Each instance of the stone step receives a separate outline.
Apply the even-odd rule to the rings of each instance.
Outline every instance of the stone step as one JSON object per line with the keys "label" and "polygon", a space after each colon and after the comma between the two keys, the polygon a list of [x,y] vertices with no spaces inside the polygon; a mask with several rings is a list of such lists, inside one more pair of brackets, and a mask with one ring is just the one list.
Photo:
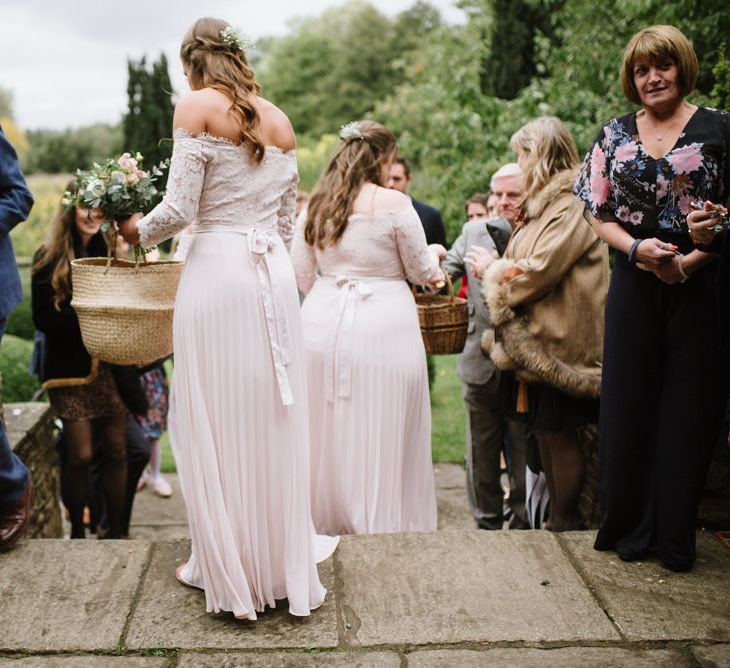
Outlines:
{"label": "stone step", "polygon": [[189,541],[114,541],[26,540],[0,558],[0,660],[47,653],[42,664],[25,657],[18,665],[89,665],[92,653],[109,655],[99,665],[117,665],[116,654],[136,665],[212,665],[407,665],[417,666],[488,665],[696,665],[681,647],[690,644],[698,662],[702,652],[720,662],[730,654],[730,599],[727,585],[730,572],[730,550],[712,535],[700,534],[698,566],[686,575],[666,572],[654,561],[628,564],[592,549],[593,531],[558,535],[538,531],[486,532],[456,530],[419,534],[345,536],[333,556],[319,566],[321,578],[329,593],[323,606],[306,619],[295,618],[287,614],[285,605],[261,615],[257,622],[237,622],[228,614],[206,615],[203,592],[182,587],[174,578],[174,567],[189,555]]}

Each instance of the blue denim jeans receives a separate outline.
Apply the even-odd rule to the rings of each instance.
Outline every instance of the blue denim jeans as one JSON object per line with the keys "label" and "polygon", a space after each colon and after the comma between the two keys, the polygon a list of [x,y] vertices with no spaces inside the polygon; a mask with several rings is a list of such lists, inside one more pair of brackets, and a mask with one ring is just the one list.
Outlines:
{"label": "blue denim jeans", "polygon": [[[6,505],[17,503],[28,482],[28,471],[19,458],[12,453],[6,434],[4,424],[0,420],[0,510]],[[0,344],[6,327],[7,318],[0,318]]]}

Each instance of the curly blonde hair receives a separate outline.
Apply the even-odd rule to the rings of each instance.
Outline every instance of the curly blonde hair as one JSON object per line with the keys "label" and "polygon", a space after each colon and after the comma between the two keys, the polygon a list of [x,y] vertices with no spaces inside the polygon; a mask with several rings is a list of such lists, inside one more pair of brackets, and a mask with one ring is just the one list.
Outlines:
{"label": "curly blonde hair", "polygon": [[310,246],[316,246],[322,249],[339,241],[345,231],[355,198],[364,183],[369,181],[381,187],[380,168],[382,162],[395,154],[397,146],[396,138],[385,126],[373,121],[358,121],[357,126],[361,136],[354,136],[342,140],[335,150],[322,176],[314,188],[309,202],[304,232],[305,240]]}
{"label": "curly blonde hair", "polygon": [[189,69],[189,76],[196,85],[217,90],[228,96],[233,101],[229,112],[234,118],[240,129],[240,142],[245,144],[252,159],[260,164],[265,154],[265,146],[260,134],[260,117],[257,109],[252,101],[252,96],[260,95],[260,86],[256,83],[254,73],[247,61],[245,52],[233,44],[229,44],[221,38],[221,32],[230,26],[225,20],[207,17],[198,19],[184,37],[180,49],[181,60]]}
{"label": "curly blonde hair", "polygon": [[566,127],[559,118],[552,116],[543,116],[529,122],[520,128],[510,139],[510,144],[515,153],[522,152],[526,158],[526,164],[523,168],[525,191],[524,199],[528,200],[545,187],[556,173],[577,166],[580,160],[575,142]]}

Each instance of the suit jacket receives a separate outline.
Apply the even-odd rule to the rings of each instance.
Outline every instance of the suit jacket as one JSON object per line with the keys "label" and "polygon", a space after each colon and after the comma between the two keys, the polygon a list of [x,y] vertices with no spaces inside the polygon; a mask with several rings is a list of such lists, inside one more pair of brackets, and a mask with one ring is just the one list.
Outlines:
{"label": "suit jacket", "polygon": [[16,152],[0,128],[0,320],[5,318],[22,299],[23,295],[20,277],[9,233],[19,223],[26,219],[33,205],[33,199],[20,169]]}
{"label": "suit jacket", "polygon": [[438,243],[446,247],[447,245],[444,224],[440,212],[436,209],[429,205],[411,198],[414,207],[420,219],[423,226],[428,244]]}
{"label": "suit jacket", "polygon": [[[464,350],[457,360],[457,373],[464,383],[479,385],[487,383],[495,373],[495,367],[492,361],[481,349],[480,345],[482,332],[490,326],[490,318],[488,309],[481,295],[481,281],[469,271],[467,295],[469,318],[467,339]],[[443,263],[444,268],[455,281],[467,271],[464,261],[464,257],[472,245],[480,246],[492,251],[498,251],[503,239],[511,233],[511,226],[504,218],[489,220],[489,228],[485,220],[473,220],[464,224],[461,233],[450,249]],[[490,231],[498,238],[496,243]]]}

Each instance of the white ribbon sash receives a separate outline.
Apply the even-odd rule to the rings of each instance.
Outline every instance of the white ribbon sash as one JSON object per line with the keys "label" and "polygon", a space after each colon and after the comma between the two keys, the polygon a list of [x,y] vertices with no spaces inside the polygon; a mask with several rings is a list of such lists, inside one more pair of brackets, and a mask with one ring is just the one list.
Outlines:
{"label": "white ribbon sash", "polygon": [[335,278],[335,284],[340,290],[336,325],[333,330],[330,346],[330,353],[326,358],[325,379],[325,396],[328,401],[334,401],[335,396],[349,398],[351,393],[352,377],[354,324],[356,304],[359,300],[365,300],[372,295],[372,288],[363,280],[340,275]]}
{"label": "white ribbon sash", "polygon": [[294,404],[287,368],[290,362],[288,325],[285,317],[278,306],[277,287],[272,278],[267,261],[268,253],[273,250],[280,239],[276,232],[256,228],[240,229],[202,228],[194,231],[194,234],[219,232],[246,235],[250,253],[256,268],[272,358],[281,399],[284,406],[289,406]]}

